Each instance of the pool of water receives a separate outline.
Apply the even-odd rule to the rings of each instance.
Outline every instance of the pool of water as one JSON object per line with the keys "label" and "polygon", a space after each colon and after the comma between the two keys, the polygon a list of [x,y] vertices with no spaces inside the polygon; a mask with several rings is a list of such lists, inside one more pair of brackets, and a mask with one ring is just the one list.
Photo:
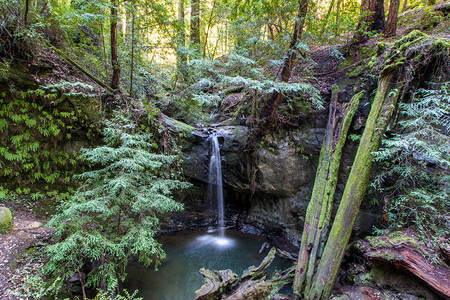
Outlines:
{"label": "pool of water", "polygon": [[[252,265],[258,266],[267,253],[267,248],[263,253],[259,253],[262,246],[267,240],[262,237],[246,234],[233,230],[227,230],[223,238],[216,232],[203,233],[188,231],[184,231],[168,236],[163,236],[160,240],[167,255],[166,259],[155,273],[152,268],[145,268],[139,263],[130,263],[127,269],[127,278],[124,285],[130,292],[136,289],[140,290],[138,296],[148,300],[183,300],[192,299],[196,296],[194,292],[202,286],[204,282],[203,278],[198,271],[202,267],[215,270],[230,269],[241,276],[243,270]],[[282,269],[289,264],[277,258],[269,269],[271,273],[275,268]]]}

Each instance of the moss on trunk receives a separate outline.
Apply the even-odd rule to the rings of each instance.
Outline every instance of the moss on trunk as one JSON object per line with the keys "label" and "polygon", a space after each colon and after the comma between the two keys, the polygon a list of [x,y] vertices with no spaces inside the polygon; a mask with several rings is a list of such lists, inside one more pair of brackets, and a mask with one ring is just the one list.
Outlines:
{"label": "moss on trunk", "polygon": [[306,296],[309,291],[312,278],[315,272],[316,262],[324,242],[330,220],[333,200],[337,181],[338,173],[342,151],[347,135],[348,130],[361,98],[364,92],[356,94],[347,105],[343,105],[338,102],[338,94],[339,90],[337,86],[333,86],[332,99],[330,105],[330,110],[329,117],[320,157],[311,199],[307,209],[304,227],[296,270],[294,284],[294,291],[299,296],[304,287]]}
{"label": "moss on trunk", "polygon": [[395,85],[392,81],[396,70],[395,68],[390,68],[380,76],[378,88],[356,156],[343,194],[342,199],[322,256],[309,292],[306,296],[307,299],[325,299],[329,297],[338,273],[343,256],[352,231],[353,226],[369,181],[373,166],[372,153],[378,150],[384,133],[393,113],[399,93],[393,92]]}

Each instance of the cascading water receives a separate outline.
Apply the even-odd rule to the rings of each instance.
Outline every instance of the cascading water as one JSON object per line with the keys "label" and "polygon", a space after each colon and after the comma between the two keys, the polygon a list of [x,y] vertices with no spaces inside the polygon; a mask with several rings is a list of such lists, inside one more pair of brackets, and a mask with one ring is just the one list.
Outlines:
{"label": "cascading water", "polygon": [[218,224],[219,236],[223,238],[224,236],[224,214],[223,191],[222,179],[221,160],[218,136],[213,134],[210,138],[211,148],[211,154],[209,167],[208,186],[208,194],[213,204],[215,199],[217,202],[218,220]]}

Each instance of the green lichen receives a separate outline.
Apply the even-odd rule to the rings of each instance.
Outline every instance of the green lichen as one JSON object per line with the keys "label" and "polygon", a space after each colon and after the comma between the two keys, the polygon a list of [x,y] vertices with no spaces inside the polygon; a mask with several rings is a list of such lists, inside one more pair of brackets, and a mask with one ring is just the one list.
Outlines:
{"label": "green lichen", "polygon": [[4,207],[0,207],[0,234],[6,233],[10,231],[12,228],[13,223],[12,222],[12,216],[11,212],[8,208]]}

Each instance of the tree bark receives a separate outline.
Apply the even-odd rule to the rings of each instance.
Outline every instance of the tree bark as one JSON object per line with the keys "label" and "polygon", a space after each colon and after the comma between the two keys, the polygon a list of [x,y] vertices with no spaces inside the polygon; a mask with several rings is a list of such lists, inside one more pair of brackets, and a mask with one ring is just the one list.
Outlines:
{"label": "tree bark", "polygon": [[[296,21],[295,22],[295,26],[288,52],[287,57],[285,58],[281,73],[281,80],[284,82],[288,82],[290,78],[294,63],[298,55],[298,51],[297,46],[299,40],[301,40],[304,25],[308,8],[309,0],[299,0],[299,8]],[[281,101],[283,95],[280,92],[274,91],[271,95],[268,101],[260,112],[259,117],[260,122],[258,130],[262,133],[257,133],[257,136],[261,137],[266,130],[273,125],[277,109]]]}
{"label": "tree bark", "polygon": [[345,187],[341,201],[322,256],[312,283],[308,299],[325,299],[329,297],[337,277],[341,262],[352,231],[353,226],[369,181],[373,166],[372,153],[378,150],[384,133],[393,113],[399,93],[390,92],[393,88],[393,76],[400,66],[394,66],[390,68],[385,68],[380,77],[377,91],[355,159]]}
{"label": "tree bark", "polygon": [[27,26],[28,20],[29,8],[30,0],[25,0],[24,17],[24,25]]}
{"label": "tree bark", "polygon": [[361,15],[353,40],[353,44],[359,44],[367,41],[369,37],[367,33],[372,31],[381,32],[383,31],[385,27],[384,4],[384,0],[363,0],[361,6]]}
{"label": "tree bark", "polygon": [[[321,39],[323,35],[328,24],[329,15],[331,14],[334,4],[334,0],[331,0],[331,1],[328,8],[327,13],[326,13],[324,18],[322,22],[323,26],[320,32],[319,36]],[[339,6],[339,3],[338,4]]]}
{"label": "tree bark", "polygon": [[118,59],[117,50],[117,31],[118,9],[118,0],[111,0],[110,20],[111,50],[112,75],[110,87],[114,90],[119,90],[120,71],[120,67]]}
{"label": "tree bark", "polygon": [[337,86],[333,86],[333,89],[328,122],[319,160],[318,168],[316,174],[312,195],[307,209],[304,227],[296,270],[293,288],[296,295],[301,296],[302,290],[305,297],[308,298],[311,282],[316,270],[316,260],[320,257],[330,221],[333,201],[342,151],[352,119],[364,92],[357,93],[347,105],[338,102],[338,94],[339,90]]}
{"label": "tree bark", "polygon": [[204,35],[204,39],[203,56],[203,60],[206,56],[207,48],[207,44],[208,40],[209,32],[212,26],[213,17],[214,15],[214,11],[216,4],[216,0],[214,0],[212,6],[209,18],[208,23],[205,30],[206,31]]}
{"label": "tree bark", "polygon": [[133,87],[134,67],[134,60],[135,40],[135,17],[136,13],[135,8],[135,4],[134,0],[132,0],[132,14],[131,19],[132,17],[131,24],[131,57],[130,76],[130,87],[129,92],[130,98],[132,95]]}
{"label": "tree bark", "polygon": [[191,0],[191,12],[190,27],[191,33],[190,31],[190,36],[191,46],[193,46],[198,52],[200,49],[200,0]]}
{"label": "tree bark", "polygon": [[400,0],[391,0],[390,3],[388,16],[385,30],[384,31],[385,35],[389,37],[390,36],[395,36],[396,34],[397,24],[398,12],[400,4]]}
{"label": "tree bark", "polygon": [[404,0],[402,8],[402,12],[405,12],[407,7],[408,1],[409,0]]}
{"label": "tree bark", "polygon": [[339,33],[340,14],[341,0],[339,0],[337,1],[336,10],[335,27],[335,35],[336,37]]}
{"label": "tree bark", "polygon": [[187,56],[185,53],[185,49],[183,49],[186,45],[185,12],[185,8],[184,4],[185,4],[184,0],[178,0],[178,15],[177,28],[176,47],[177,65],[177,69],[182,76],[186,78],[188,74],[187,69]]}

